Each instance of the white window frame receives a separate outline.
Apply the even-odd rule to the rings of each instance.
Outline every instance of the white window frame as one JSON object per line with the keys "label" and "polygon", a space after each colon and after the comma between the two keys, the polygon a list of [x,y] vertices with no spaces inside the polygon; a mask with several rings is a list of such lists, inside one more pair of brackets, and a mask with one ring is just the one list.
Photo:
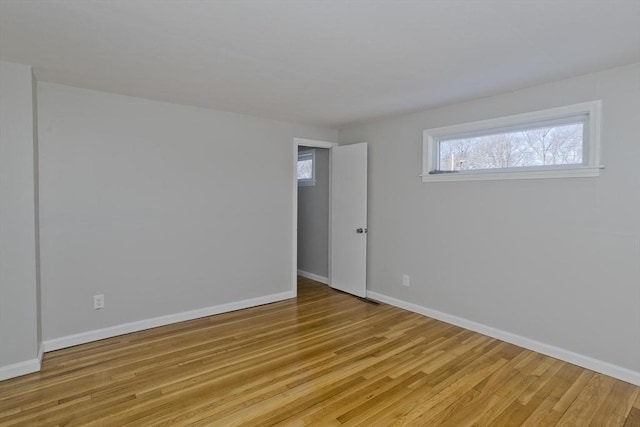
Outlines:
{"label": "white window frame", "polygon": [[316,186],[316,168],[315,149],[310,149],[308,150],[299,150],[298,153],[297,161],[304,160],[312,160],[312,177],[308,179],[297,179],[298,186]]}
{"label": "white window frame", "polygon": [[[600,163],[601,101],[593,101],[539,111],[462,124],[424,130],[423,134],[422,181],[427,182],[485,180],[521,179],[589,177],[598,176],[603,167]],[[551,126],[579,122],[580,116],[584,116],[583,163],[578,165],[552,165],[456,171],[452,173],[429,173],[436,170],[438,163],[438,143],[443,140],[481,136],[497,133],[522,130],[544,126]]]}

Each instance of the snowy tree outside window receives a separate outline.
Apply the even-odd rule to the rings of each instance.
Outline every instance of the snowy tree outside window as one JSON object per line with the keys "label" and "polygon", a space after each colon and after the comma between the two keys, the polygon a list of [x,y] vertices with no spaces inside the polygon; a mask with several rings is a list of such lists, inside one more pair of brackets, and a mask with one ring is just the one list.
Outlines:
{"label": "snowy tree outside window", "polygon": [[552,165],[580,165],[583,161],[583,123],[555,126],[475,137],[471,138],[446,140],[439,142],[439,170],[448,171],[473,170]]}
{"label": "snowy tree outside window", "polygon": [[421,175],[423,182],[479,180],[590,177],[599,176],[602,166],[600,162],[600,131],[601,101],[594,101],[545,110],[423,130],[423,167]]}
{"label": "snowy tree outside window", "polygon": [[299,186],[311,186],[315,185],[315,150],[300,150],[298,154],[297,167],[297,178]]}

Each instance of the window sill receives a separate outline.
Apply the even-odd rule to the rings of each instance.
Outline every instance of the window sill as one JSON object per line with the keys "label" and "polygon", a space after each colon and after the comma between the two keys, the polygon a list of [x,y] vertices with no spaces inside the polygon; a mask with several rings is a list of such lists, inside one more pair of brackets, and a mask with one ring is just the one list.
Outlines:
{"label": "window sill", "polygon": [[316,181],[314,180],[308,180],[302,181],[304,180],[299,180],[298,182],[298,186],[301,187],[315,186],[316,185]]}
{"label": "window sill", "polygon": [[538,179],[563,178],[596,177],[600,175],[600,171],[603,167],[582,166],[582,167],[567,168],[518,171],[463,171],[454,173],[434,174],[425,174],[421,175],[423,182],[467,181],[505,180],[514,179]]}

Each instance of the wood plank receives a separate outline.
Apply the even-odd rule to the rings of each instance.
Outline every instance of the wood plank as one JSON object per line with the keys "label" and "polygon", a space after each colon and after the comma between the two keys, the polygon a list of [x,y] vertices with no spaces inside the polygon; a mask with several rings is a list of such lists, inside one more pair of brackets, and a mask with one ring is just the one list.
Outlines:
{"label": "wood plank", "polygon": [[640,425],[640,409],[634,406],[627,417],[623,427],[639,427]]}
{"label": "wood plank", "polygon": [[609,393],[615,381],[614,379],[600,374],[595,374],[581,391],[572,405],[567,410],[557,424],[558,427],[569,426],[574,426],[579,425],[588,426],[593,419],[599,408]]}

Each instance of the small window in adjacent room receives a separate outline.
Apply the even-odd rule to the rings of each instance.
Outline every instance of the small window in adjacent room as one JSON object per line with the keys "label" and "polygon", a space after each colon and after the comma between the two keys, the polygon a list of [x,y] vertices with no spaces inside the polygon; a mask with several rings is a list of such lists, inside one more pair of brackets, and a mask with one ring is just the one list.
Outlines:
{"label": "small window in adjacent room", "polygon": [[297,178],[299,186],[315,186],[315,150],[312,149],[308,150],[302,150],[302,149],[298,152],[297,169]]}
{"label": "small window in adjacent room", "polygon": [[423,137],[423,170],[422,177],[424,182],[439,181],[579,177],[598,176],[600,168],[600,101],[591,102],[501,118],[425,130]]}

